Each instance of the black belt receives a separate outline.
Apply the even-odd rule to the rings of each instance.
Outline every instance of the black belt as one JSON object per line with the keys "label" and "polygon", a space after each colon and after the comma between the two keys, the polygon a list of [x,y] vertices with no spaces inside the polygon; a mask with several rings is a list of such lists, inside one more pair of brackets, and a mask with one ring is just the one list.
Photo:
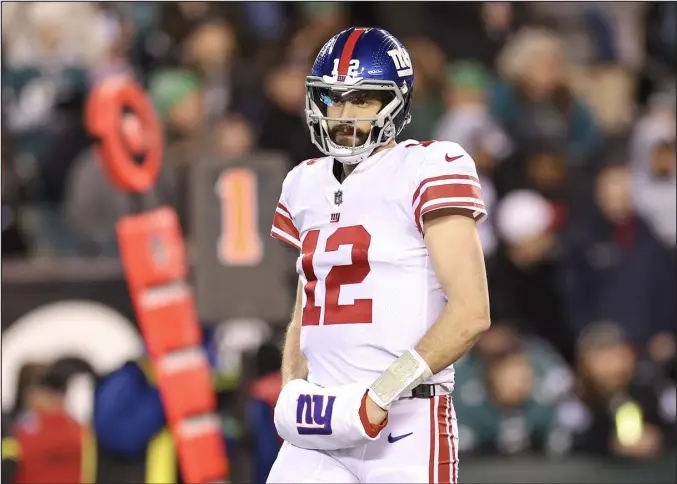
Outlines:
{"label": "black belt", "polygon": [[451,393],[452,385],[432,384],[420,384],[412,390],[411,394],[411,398],[425,399],[432,398],[438,395],[446,395]]}

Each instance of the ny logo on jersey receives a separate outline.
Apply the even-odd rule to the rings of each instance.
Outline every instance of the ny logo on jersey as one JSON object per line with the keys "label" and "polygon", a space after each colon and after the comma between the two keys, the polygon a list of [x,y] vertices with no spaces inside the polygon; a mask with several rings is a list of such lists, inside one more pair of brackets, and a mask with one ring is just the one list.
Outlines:
{"label": "ny logo on jersey", "polygon": [[325,408],[324,395],[315,395],[303,394],[299,396],[297,406],[297,430],[300,435],[331,435],[332,431],[331,422],[335,396],[328,396]]}
{"label": "ny logo on jersey", "polygon": [[340,213],[332,213],[330,217],[330,223],[338,223],[340,219]]}
{"label": "ny logo on jersey", "polygon": [[398,48],[388,51],[387,53],[393,61],[399,77],[409,76],[413,74],[412,64],[408,53],[404,50],[398,47]]}

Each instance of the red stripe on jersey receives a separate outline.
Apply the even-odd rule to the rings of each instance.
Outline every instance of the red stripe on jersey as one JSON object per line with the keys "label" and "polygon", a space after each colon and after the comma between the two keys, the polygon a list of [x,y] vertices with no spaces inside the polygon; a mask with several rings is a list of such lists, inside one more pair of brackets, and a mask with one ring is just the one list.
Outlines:
{"label": "red stripe on jersey", "polygon": [[277,208],[281,209],[290,219],[292,218],[291,214],[289,211],[283,204],[279,203],[277,204]]}
{"label": "red stripe on jersey", "polygon": [[300,239],[299,233],[290,218],[283,215],[276,211],[274,215],[273,222],[273,227],[274,227],[288,235],[293,238],[296,243],[299,243]]}
{"label": "red stripe on jersey", "polygon": [[440,396],[438,410],[438,441],[439,445],[438,458],[438,482],[441,484],[451,482],[451,464],[452,462],[450,444],[451,436],[451,429],[447,430],[447,426],[449,421],[449,396]]}
{"label": "red stripe on jersey", "polygon": [[338,69],[338,76],[346,76],[348,71],[349,65],[353,54],[354,48],[358,40],[363,34],[368,29],[364,28],[356,28],[349,36],[343,48],[340,59]]}
{"label": "red stripe on jersey", "polygon": [[421,191],[426,184],[431,182],[445,180],[467,180],[475,182],[479,184],[479,181],[477,177],[466,175],[462,175],[443,175],[435,177],[426,178],[420,183],[413,196],[412,201],[412,205],[415,203]]}
{"label": "red stripe on jersey", "polygon": [[436,427],[435,398],[430,398],[430,444],[429,467],[429,484],[433,484],[436,482],[434,474],[435,468],[436,444],[435,434],[436,432]]}
{"label": "red stripe on jersey", "polygon": [[296,243],[291,241],[291,240],[285,238],[278,234],[274,232],[271,232],[271,236],[276,239],[290,245],[296,249],[299,250],[301,249],[301,246]]}
{"label": "red stripe on jersey", "polygon": [[[421,217],[427,213],[437,210],[448,208],[459,208],[468,209],[473,212],[480,211],[482,216],[487,211],[484,205],[481,201],[473,202],[459,202],[449,201],[447,202],[443,202],[436,204],[430,205],[422,211],[420,209],[415,212],[415,219],[416,225],[420,233],[423,235],[423,229]],[[479,220],[483,217],[479,216],[474,219]]]}
{"label": "red stripe on jersey", "polygon": [[437,199],[450,198],[475,198],[481,201],[481,189],[473,185],[458,183],[453,183],[449,184],[431,186],[424,190],[422,194],[421,199],[418,205],[421,206],[429,202]]}

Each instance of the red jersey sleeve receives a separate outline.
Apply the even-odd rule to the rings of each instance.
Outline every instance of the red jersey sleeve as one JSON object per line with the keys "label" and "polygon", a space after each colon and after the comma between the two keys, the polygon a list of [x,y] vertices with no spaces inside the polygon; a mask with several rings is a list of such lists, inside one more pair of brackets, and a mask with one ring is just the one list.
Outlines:
{"label": "red jersey sleeve", "polygon": [[423,215],[438,209],[453,208],[468,210],[476,221],[482,221],[487,214],[481,193],[481,188],[473,159],[461,146],[455,143],[441,141],[432,143],[424,149],[425,158],[419,168],[412,200],[415,221],[419,231],[423,234]]}
{"label": "red jersey sleeve", "polygon": [[292,214],[289,208],[289,205],[286,199],[285,188],[287,184],[287,179],[283,185],[282,192],[273,216],[273,222],[271,232],[271,236],[288,244],[299,250],[301,249],[300,237],[299,232],[294,223]]}

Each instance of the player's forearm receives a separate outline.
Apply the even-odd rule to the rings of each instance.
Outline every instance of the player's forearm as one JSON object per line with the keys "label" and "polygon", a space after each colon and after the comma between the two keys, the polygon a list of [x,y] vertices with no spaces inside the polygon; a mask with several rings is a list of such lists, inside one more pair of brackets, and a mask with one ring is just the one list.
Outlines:
{"label": "player's forearm", "polygon": [[283,386],[288,382],[295,379],[306,379],[308,374],[306,360],[300,349],[300,343],[302,323],[302,316],[303,308],[302,304],[303,284],[299,279],[297,286],[297,292],[292,319],[287,329],[283,350],[282,367],[282,384]]}
{"label": "player's forearm", "polygon": [[308,373],[306,360],[300,349],[300,344],[301,326],[300,321],[292,320],[288,327],[284,345],[282,363],[282,384],[284,386],[288,382],[295,379],[306,379]]}
{"label": "player's forearm", "polygon": [[455,362],[471,349],[482,333],[490,327],[490,320],[488,306],[488,301],[472,306],[465,305],[460,301],[454,300],[453,304],[447,304],[444,311],[440,315],[437,320],[419,342],[415,349],[428,365],[433,374],[437,373]]}

